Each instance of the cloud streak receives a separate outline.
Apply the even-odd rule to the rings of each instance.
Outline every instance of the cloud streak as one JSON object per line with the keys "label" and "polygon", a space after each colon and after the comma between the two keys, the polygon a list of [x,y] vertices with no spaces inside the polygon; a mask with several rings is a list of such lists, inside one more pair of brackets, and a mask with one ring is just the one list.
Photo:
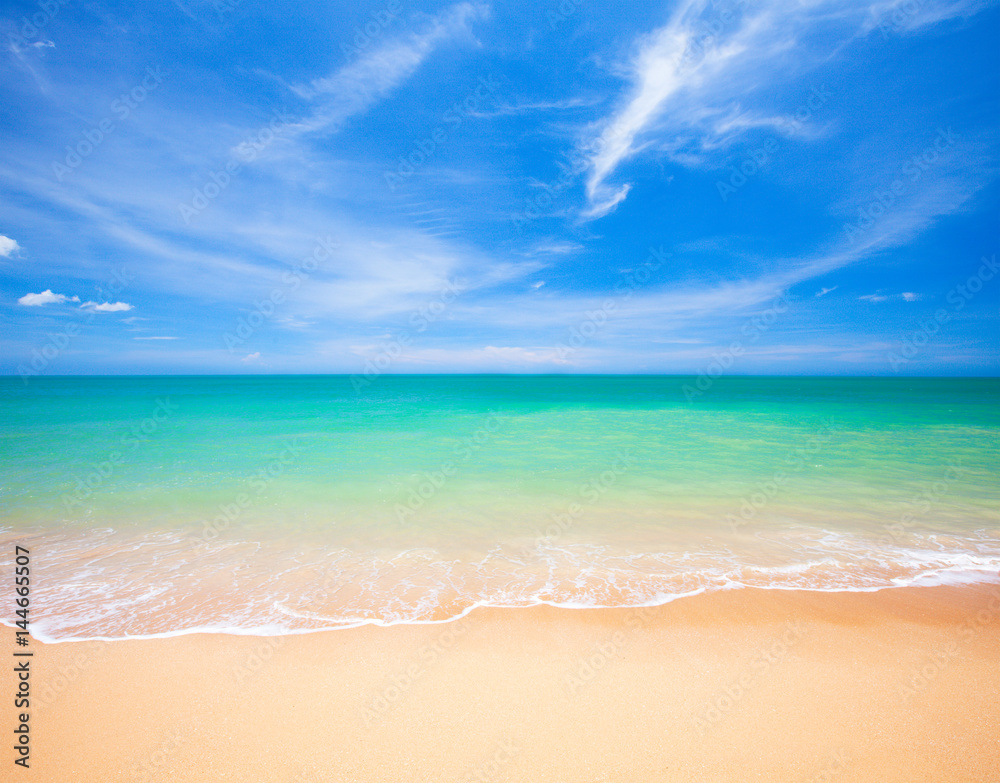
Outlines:
{"label": "cloud streak", "polygon": [[[862,2],[846,3],[815,2],[805,3],[778,0],[762,3],[710,3],[705,0],[688,0],[679,5],[665,26],[636,40],[637,52],[623,69],[629,83],[615,112],[595,124],[576,150],[584,172],[587,202],[581,216],[588,219],[600,218],[614,211],[630,193],[630,183],[613,184],[612,178],[623,164],[649,149],[688,166],[700,165],[708,151],[727,148],[750,129],[770,127],[785,135],[804,136],[793,115],[785,116],[752,106],[767,87],[773,89],[831,58],[840,46],[829,42],[823,51],[813,41],[820,29],[832,34],[825,39],[847,43],[860,32],[870,31],[896,4]],[[956,4],[932,4],[909,18],[907,30],[928,26],[958,16],[969,16],[986,7],[985,3],[969,1]]]}
{"label": "cloud streak", "polygon": [[102,313],[125,312],[133,309],[133,305],[123,302],[108,302],[100,303],[93,301],[88,301],[81,303],[78,296],[70,296],[55,293],[49,289],[39,293],[28,293],[17,300],[21,306],[43,306],[49,304],[80,303],[79,307],[85,310]]}
{"label": "cloud streak", "polygon": [[0,235],[0,256],[7,258],[11,257],[13,253],[17,252],[20,248],[19,244],[14,240],[4,235]]}
{"label": "cloud streak", "polygon": [[99,303],[92,301],[81,303],[80,308],[102,313],[123,312],[132,310],[133,306],[124,302],[104,303]]}
{"label": "cloud streak", "polygon": [[295,124],[294,129],[299,133],[337,132],[345,121],[364,112],[378,101],[386,97],[403,82],[412,76],[430,54],[443,42],[470,33],[473,21],[486,16],[486,7],[467,3],[458,3],[437,14],[423,31],[390,40],[330,75],[292,88],[297,95],[316,104],[314,112]]}
{"label": "cloud streak", "polygon": [[75,296],[70,297],[66,295],[53,293],[49,288],[38,294],[33,293],[29,293],[21,297],[17,300],[19,305],[28,306],[42,306],[48,304],[61,304],[67,302],[80,302],[79,298]]}

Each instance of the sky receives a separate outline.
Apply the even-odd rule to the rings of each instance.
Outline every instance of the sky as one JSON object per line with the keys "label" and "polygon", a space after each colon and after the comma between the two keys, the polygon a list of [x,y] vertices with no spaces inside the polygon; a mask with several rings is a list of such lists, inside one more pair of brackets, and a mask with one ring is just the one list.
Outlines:
{"label": "sky", "polygon": [[975,0],[688,2],[312,2],[245,0],[7,2],[0,13],[0,373],[14,375],[204,373],[349,373],[369,378],[396,372],[996,375],[1000,366],[1000,185],[1000,3]]}

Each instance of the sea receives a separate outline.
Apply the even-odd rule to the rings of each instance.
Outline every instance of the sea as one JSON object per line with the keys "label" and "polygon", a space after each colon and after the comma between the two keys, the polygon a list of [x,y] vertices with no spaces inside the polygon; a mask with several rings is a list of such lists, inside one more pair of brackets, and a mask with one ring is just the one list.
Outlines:
{"label": "sea", "polygon": [[[43,641],[153,637],[199,632],[275,635],[377,624],[448,622],[483,606],[520,607],[544,604],[568,608],[655,606],[703,592],[751,587],[782,590],[869,591],[904,586],[1000,581],[1000,379],[605,375],[169,376],[0,378],[0,574],[13,574],[16,545],[31,552],[31,632]],[[2,621],[14,626],[14,602],[4,601]]]}

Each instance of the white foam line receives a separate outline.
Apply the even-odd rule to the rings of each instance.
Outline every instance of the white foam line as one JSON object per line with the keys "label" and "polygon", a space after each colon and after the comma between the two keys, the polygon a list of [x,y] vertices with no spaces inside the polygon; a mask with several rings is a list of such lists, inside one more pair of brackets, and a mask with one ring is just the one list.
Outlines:
{"label": "white foam line", "polygon": [[[913,587],[930,587],[946,585],[963,586],[974,584],[1000,583],[1000,574],[994,570],[974,569],[960,571],[942,570],[905,578],[894,577],[891,584],[874,585],[861,587],[815,587],[791,585],[749,585],[731,580],[715,586],[704,586],[683,593],[662,594],[650,601],[617,605],[586,604],[535,599],[525,604],[509,604],[487,601],[476,601],[454,616],[440,620],[404,620],[390,621],[374,618],[341,623],[328,618],[323,618],[332,625],[318,628],[294,629],[271,624],[251,627],[215,626],[195,626],[185,629],[147,634],[128,634],[119,637],[87,636],[56,638],[32,630],[32,636],[42,643],[49,644],[95,641],[111,642],[171,638],[198,633],[261,637],[290,636],[350,629],[370,625],[385,627],[401,625],[441,625],[461,620],[478,608],[516,609],[544,605],[572,610],[649,608],[666,605],[674,601],[706,593],[732,589],[752,589],[831,593],[877,592],[883,590]],[[275,602],[274,607],[285,614],[311,619],[280,606]],[[13,628],[13,624],[1,619],[0,624]]]}

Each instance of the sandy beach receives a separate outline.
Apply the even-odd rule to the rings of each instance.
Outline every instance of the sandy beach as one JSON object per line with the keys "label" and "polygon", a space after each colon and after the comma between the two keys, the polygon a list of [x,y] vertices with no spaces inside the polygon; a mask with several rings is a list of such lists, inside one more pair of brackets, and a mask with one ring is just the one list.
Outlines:
{"label": "sandy beach", "polygon": [[416,2],[20,0],[0,13],[0,301],[0,713],[1,783],[1000,783],[1000,68],[1000,2],[708,2]]}
{"label": "sandy beach", "polygon": [[[272,638],[198,634],[162,639],[44,644],[33,640],[30,771],[17,770],[17,779],[37,781],[331,781],[524,781],[562,783],[654,781],[996,781],[1000,773],[1000,586],[902,588],[872,593],[817,593],[743,589],[692,597],[651,609],[481,609],[452,624],[360,628]],[[16,690],[10,667],[5,667],[3,689]]]}

